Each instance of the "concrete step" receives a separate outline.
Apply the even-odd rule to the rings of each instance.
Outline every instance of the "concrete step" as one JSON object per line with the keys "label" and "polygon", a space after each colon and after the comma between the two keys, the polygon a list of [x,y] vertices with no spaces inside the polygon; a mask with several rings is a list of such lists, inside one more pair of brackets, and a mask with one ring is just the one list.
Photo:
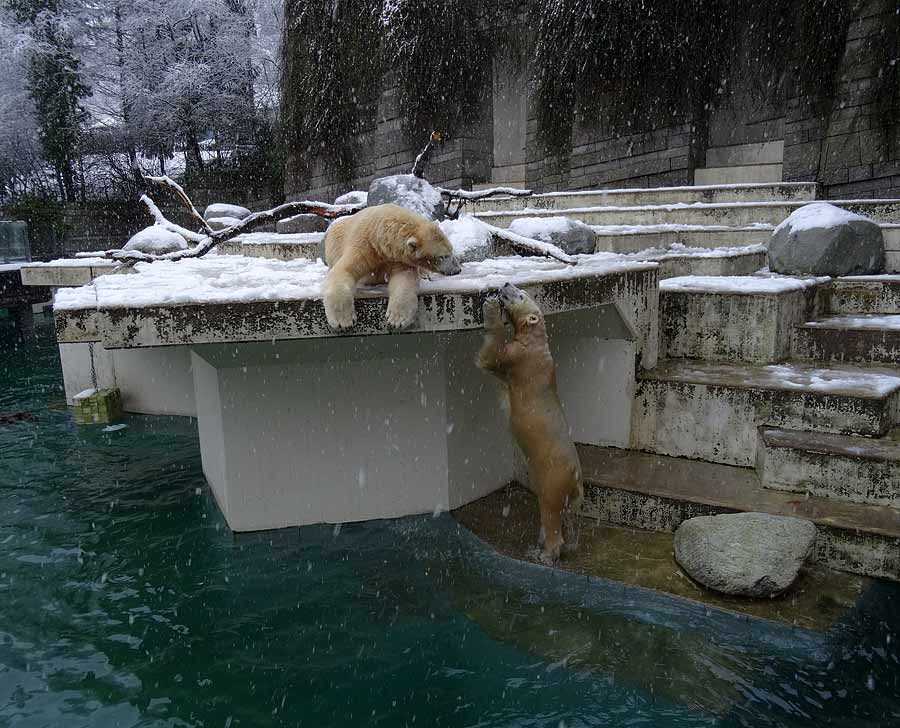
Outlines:
{"label": "concrete step", "polygon": [[659,276],[660,280],[684,276],[741,276],[750,275],[766,265],[766,252],[755,246],[745,249],[735,249],[705,252],[695,249],[688,249],[684,254],[670,251],[657,255],[648,255],[645,259],[659,262]]}
{"label": "concrete step", "polygon": [[841,314],[796,325],[791,342],[792,357],[797,360],[863,364],[882,364],[893,365],[900,364],[900,314]]}
{"label": "concrete step", "polygon": [[817,525],[818,533],[814,556],[815,561],[832,568],[875,577],[900,580],[900,511],[889,507],[847,503],[820,497],[798,498],[793,494],[763,488],[753,470],[610,448],[578,445],[586,487],[582,515],[605,522],[653,531],[672,532],[682,521],[695,516],[734,512],[761,512],[809,519]]}
{"label": "concrete step", "polygon": [[[810,201],[798,201],[668,204],[664,205],[620,206],[607,205],[544,210],[530,210],[526,213],[520,210],[474,213],[491,224],[506,227],[515,219],[523,217],[545,217],[564,216],[579,220],[590,225],[622,225],[635,226],[658,225],[690,225],[738,227],[759,224],[777,225],[797,209]],[[900,219],[900,200],[891,199],[887,200],[829,200],[832,204],[871,218],[877,221],[896,222]]]}
{"label": "concrete step", "polygon": [[774,363],[788,358],[791,350],[791,334],[795,326],[823,314],[827,309],[827,300],[830,283],[827,279],[802,279],[783,276],[687,276],[668,279],[660,283],[660,354],[664,357],[752,363]]}
{"label": "concrete step", "polygon": [[691,186],[572,191],[537,194],[521,198],[500,197],[471,202],[470,212],[508,211],[530,209],[557,210],[586,207],[663,205],[682,203],[720,203],[807,200],[815,200],[817,195],[817,185],[813,182],[769,182],[761,183],[700,184]]}
{"label": "concrete step", "polygon": [[900,430],[895,428],[882,438],[872,438],[761,427],[757,460],[757,472],[764,487],[774,489],[851,502],[900,508]]}
{"label": "concrete step", "polygon": [[782,180],[783,172],[783,166],[780,162],[775,164],[744,165],[738,166],[708,166],[704,168],[696,168],[694,172],[694,182],[698,185],[749,183],[775,183]]}
{"label": "concrete step", "polygon": [[663,225],[661,226],[591,226],[597,236],[597,252],[632,253],[657,248],[665,248],[675,243],[692,248],[735,248],[767,244],[771,238],[773,225],[758,225],[743,227],[711,226],[681,226]]}
{"label": "concrete step", "polygon": [[781,164],[783,160],[784,140],[772,140],[767,142],[709,147],[706,152],[706,167],[730,167],[750,165],[762,165]]}
{"label": "concrete step", "polygon": [[900,275],[857,276],[834,279],[831,301],[831,312],[837,314],[900,314]]}
{"label": "concrete step", "polygon": [[829,365],[814,366],[800,363],[760,366],[677,360],[667,360],[641,375],[637,383],[632,423],[631,442],[634,448],[657,453],[748,467],[756,462],[758,427],[765,425],[791,429],[877,437],[886,433],[896,422],[900,396],[900,374],[897,370]]}

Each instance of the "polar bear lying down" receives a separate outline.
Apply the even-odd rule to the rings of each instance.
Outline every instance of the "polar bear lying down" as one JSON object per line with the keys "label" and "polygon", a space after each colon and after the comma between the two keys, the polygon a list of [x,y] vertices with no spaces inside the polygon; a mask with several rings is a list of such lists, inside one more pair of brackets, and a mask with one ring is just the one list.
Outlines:
{"label": "polar bear lying down", "polygon": [[[505,386],[508,397],[510,428],[526,459],[529,472],[529,486],[538,498],[541,524],[540,540],[542,562],[552,563],[557,560],[565,540],[563,532],[563,512],[577,507],[583,496],[582,470],[557,393],[555,364],[549,349],[544,317],[538,306],[521,290],[508,283],[500,291],[499,299],[489,299],[483,306],[485,335],[476,363],[481,368],[497,376]],[[502,310],[513,324],[514,335],[511,341],[506,341]],[[577,545],[571,537],[568,546],[573,548]]]}
{"label": "polar bear lying down", "polygon": [[389,295],[386,322],[392,328],[403,329],[414,322],[418,308],[418,281],[423,272],[434,272],[450,275],[459,273],[460,267],[453,253],[451,244],[438,225],[413,212],[392,203],[367,208],[351,216],[338,219],[330,225],[325,237],[325,261],[329,268],[323,288],[323,299],[327,321],[333,329],[349,329],[355,322],[354,292],[358,284],[374,284],[387,282]]}

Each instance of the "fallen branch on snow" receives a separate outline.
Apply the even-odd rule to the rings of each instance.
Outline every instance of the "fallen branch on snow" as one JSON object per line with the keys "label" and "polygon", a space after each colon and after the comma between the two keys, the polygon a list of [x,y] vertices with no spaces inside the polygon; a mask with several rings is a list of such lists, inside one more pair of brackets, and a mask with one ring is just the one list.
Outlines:
{"label": "fallen branch on snow", "polygon": [[[530,196],[533,191],[506,187],[489,188],[484,190],[473,191],[461,189],[455,190],[449,190],[445,188],[436,187],[440,194],[447,197],[446,205],[448,217],[454,220],[458,218],[462,210],[469,201],[474,201],[500,195],[516,197]],[[451,211],[451,205],[456,202],[456,209]]]}
{"label": "fallen branch on snow", "polygon": [[[103,251],[100,256],[109,259],[119,261],[128,266],[138,262],[151,262],[161,260],[177,261],[186,258],[195,258],[202,257],[217,245],[260,226],[278,221],[299,214],[311,214],[328,219],[333,219],[354,214],[365,207],[357,205],[336,205],[311,201],[292,202],[283,204],[269,210],[253,213],[236,224],[215,232],[207,225],[208,233],[204,235],[190,231],[167,220],[149,196],[144,195],[141,199],[147,206],[157,224],[197,244],[190,248],[163,254],[152,254],[134,250],[124,250],[118,249]],[[180,192],[179,196],[183,203],[191,212],[192,216],[199,215],[183,189],[167,177],[163,178],[148,177],[147,180],[166,185],[173,184]],[[75,255],[77,257],[97,257],[97,253]]]}
{"label": "fallen branch on snow", "polygon": [[531,253],[548,257],[570,265],[577,265],[578,260],[553,244],[522,236],[505,229],[488,224],[481,220],[493,235],[505,241],[515,248]]}

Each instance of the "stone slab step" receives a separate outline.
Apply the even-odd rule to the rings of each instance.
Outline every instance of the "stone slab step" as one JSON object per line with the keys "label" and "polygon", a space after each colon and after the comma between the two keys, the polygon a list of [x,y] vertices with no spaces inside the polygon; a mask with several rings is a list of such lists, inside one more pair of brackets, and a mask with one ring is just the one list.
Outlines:
{"label": "stone slab step", "polygon": [[617,449],[578,445],[586,488],[582,514],[605,522],[653,531],[672,532],[683,521],[694,516],[733,512],[761,512],[809,519],[817,525],[818,533],[814,559],[831,568],[900,581],[900,511],[889,507],[857,504],[816,497],[797,498],[796,494],[763,489],[754,470]]}
{"label": "stone slab step", "polygon": [[709,249],[746,247],[767,244],[771,238],[773,225],[759,225],[744,227],[710,226],[591,226],[597,237],[597,252],[631,253],[656,248],[664,248],[674,243],[680,244],[691,248],[705,248]]}
{"label": "stone slab step", "polygon": [[656,260],[659,264],[659,276],[660,280],[684,276],[743,276],[752,274],[766,265],[766,252],[751,248],[745,251],[730,252],[719,255],[705,255],[701,253],[669,254],[646,258],[650,260]]}
{"label": "stone slab step", "polygon": [[97,258],[77,258],[40,263],[31,263],[23,265],[20,270],[21,280],[24,286],[44,286],[56,288],[89,285],[94,278],[111,272],[118,264],[114,261]]}
{"label": "stone slab step", "polygon": [[638,380],[633,411],[631,442],[635,449],[751,468],[756,462],[758,427],[765,425],[792,429],[878,437],[886,433],[896,422],[900,396],[900,374],[897,370],[840,366],[815,366],[797,363],[764,366],[723,364],[696,361],[668,360],[641,375]]}
{"label": "stone slab step", "polygon": [[900,314],[841,314],[800,324],[795,327],[791,344],[793,358],[799,360],[862,364],[900,364]]}
{"label": "stone slab step", "polygon": [[783,276],[687,276],[668,279],[660,283],[660,315],[661,355],[666,358],[681,358],[754,363],[773,363],[787,359],[791,350],[791,333],[796,325],[821,315],[827,309],[828,279],[802,279]]}
{"label": "stone slab step", "polygon": [[217,246],[218,253],[225,255],[240,255],[286,261],[300,259],[307,259],[314,260],[320,257],[324,257],[324,233],[298,233],[288,234],[251,233],[238,236]]}
{"label": "stone slab step", "polygon": [[831,312],[837,314],[900,314],[900,275],[856,276],[834,279],[831,300]]}
{"label": "stone slab step", "polygon": [[[748,226],[754,224],[777,225],[797,209],[810,201],[797,201],[671,204],[635,206],[615,206],[608,203],[603,205],[546,210],[480,212],[474,213],[491,224],[506,227],[515,219],[523,217],[543,217],[564,216],[579,220],[590,225],[663,225]],[[880,222],[897,222],[900,218],[900,200],[891,199],[887,200],[828,200],[832,204],[868,217]]]}
{"label": "stone slab step", "polygon": [[882,438],[874,438],[769,428],[760,429],[760,437],[757,458],[757,472],[764,487],[851,502],[900,508],[900,429],[895,428]]}
{"label": "stone slab step", "polygon": [[783,175],[783,165],[779,163],[771,164],[720,166],[710,166],[695,169],[694,180],[696,185],[713,184],[764,183],[772,183],[780,181]]}
{"label": "stone slab step", "polygon": [[[470,212],[478,212],[532,209],[556,210],[585,207],[610,206],[638,206],[701,202],[706,203],[812,200],[817,197],[817,185],[813,182],[769,182],[763,183],[698,184],[691,186],[570,191],[537,194],[522,198],[501,197],[491,198],[470,203]],[[494,184],[479,187],[498,186]]]}
{"label": "stone slab step", "polygon": [[752,165],[760,165],[781,164],[783,160],[784,140],[774,140],[766,142],[720,146],[708,148],[705,155],[707,167],[722,167]]}

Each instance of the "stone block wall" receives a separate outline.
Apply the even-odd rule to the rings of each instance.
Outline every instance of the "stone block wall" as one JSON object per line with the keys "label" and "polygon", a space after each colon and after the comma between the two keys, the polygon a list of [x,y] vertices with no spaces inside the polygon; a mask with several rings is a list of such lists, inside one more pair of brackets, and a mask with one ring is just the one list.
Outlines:
{"label": "stone block wall", "polygon": [[[320,162],[316,162],[309,176],[304,175],[300,161],[292,150],[287,149],[286,182],[287,200],[310,199],[330,201],[339,195],[352,189],[367,190],[373,179],[389,175],[409,173],[417,156],[427,141],[427,134],[424,138],[410,139],[405,129],[399,107],[397,86],[391,78],[386,78],[374,115],[366,129],[357,140],[357,159],[351,184],[343,183]],[[490,100],[486,98],[480,119],[475,120],[470,126],[437,148],[429,163],[427,177],[433,184],[450,187],[469,187],[473,184],[490,179],[493,134],[490,121]]]}
{"label": "stone block wall", "polygon": [[821,184],[824,196],[830,198],[871,198],[900,196],[900,127],[897,123],[893,71],[883,60],[891,55],[891,41],[898,31],[898,19],[894,2],[890,0],[853,0],[853,14],[833,95],[818,107],[788,92],[784,139],[784,179],[789,180],[817,180]]}

